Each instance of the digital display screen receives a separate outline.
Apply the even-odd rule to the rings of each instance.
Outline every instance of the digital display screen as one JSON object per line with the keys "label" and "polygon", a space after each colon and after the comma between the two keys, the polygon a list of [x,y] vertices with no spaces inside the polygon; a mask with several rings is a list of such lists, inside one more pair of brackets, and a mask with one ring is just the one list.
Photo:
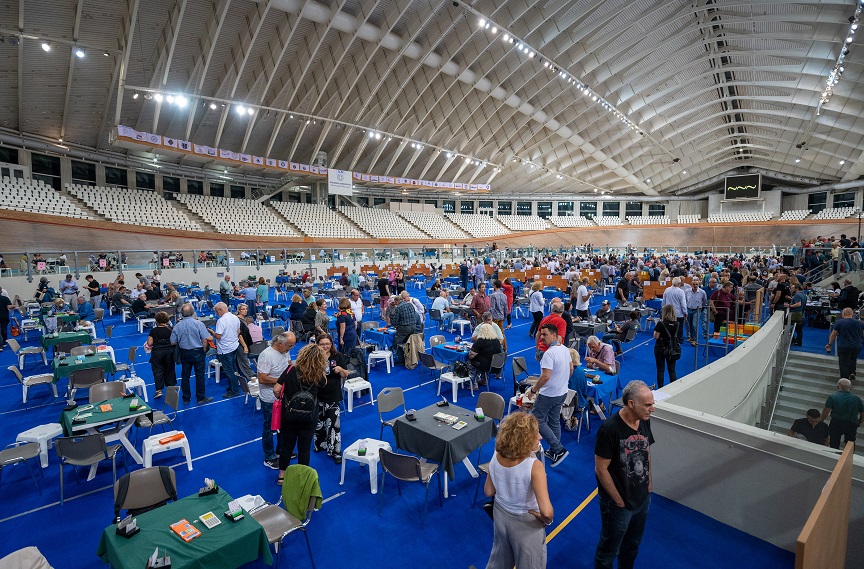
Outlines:
{"label": "digital display screen", "polygon": [[761,174],[750,175],[730,176],[725,178],[725,199],[727,200],[759,198],[761,188]]}

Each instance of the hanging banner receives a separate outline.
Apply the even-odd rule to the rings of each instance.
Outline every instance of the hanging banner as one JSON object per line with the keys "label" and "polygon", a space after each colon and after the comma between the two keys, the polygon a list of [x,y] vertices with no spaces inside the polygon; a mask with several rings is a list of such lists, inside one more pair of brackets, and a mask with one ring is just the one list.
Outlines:
{"label": "hanging banner", "polygon": [[328,169],[328,193],[332,195],[353,195],[352,174],[350,171],[332,169]]}

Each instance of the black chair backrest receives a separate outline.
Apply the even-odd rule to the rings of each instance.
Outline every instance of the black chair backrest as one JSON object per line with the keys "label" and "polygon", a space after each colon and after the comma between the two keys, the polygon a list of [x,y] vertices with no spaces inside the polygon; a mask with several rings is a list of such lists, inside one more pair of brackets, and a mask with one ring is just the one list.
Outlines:
{"label": "black chair backrest", "polygon": [[157,466],[134,471],[123,476],[114,484],[114,509],[115,519],[119,517],[120,511],[125,509],[129,515],[135,516],[165,505],[170,500],[177,501],[176,479],[174,471],[170,468],[165,466]]}
{"label": "black chair backrest", "polygon": [[79,340],[73,340],[71,341],[66,341],[58,342],[55,348],[55,352],[58,352],[68,354],[70,353],[72,349],[78,347],[82,345],[82,342]]}
{"label": "black chair backrest", "polygon": [[74,387],[88,387],[100,383],[104,380],[104,369],[98,367],[92,368],[80,369],[73,371],[70,377],[70,384]]}

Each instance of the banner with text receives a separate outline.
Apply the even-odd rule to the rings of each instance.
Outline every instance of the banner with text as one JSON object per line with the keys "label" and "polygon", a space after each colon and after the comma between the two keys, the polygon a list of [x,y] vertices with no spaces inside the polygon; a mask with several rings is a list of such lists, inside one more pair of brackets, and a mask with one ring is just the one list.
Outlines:
{"label": "banner with text", "polygon": [[327,173],[328,177],[328,194],[337,195],[353,195],[353,189],[352,174],[350,171],[340,170],[330,168]]}

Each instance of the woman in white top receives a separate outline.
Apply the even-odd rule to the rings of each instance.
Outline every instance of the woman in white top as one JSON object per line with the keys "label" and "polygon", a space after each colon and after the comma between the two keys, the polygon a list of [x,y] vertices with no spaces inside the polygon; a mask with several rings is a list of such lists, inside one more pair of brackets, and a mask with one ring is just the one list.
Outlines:
{"label": "woman in white top", "polygon": [[542,321],[544,314],[545,299],[542,293],[543,284],[539,279],[533,282],[529,296],[529,311],[532,315],[533,321],[529,333],[529,337],[534,338],[539,329],[540,322]]}
{"label": "woman in white top", "polygon": [[501,423],[496,439],[495,452],[489,464],[489,474],[483,490],[487,496],[494,497],[494,534],[492,550],[486,569],[546,569],[546,527],[553,522],[553,509],[549,497],[544,467],[535,455],[541,439],[536,418],[532,415],[520,412],[509,415]]}

